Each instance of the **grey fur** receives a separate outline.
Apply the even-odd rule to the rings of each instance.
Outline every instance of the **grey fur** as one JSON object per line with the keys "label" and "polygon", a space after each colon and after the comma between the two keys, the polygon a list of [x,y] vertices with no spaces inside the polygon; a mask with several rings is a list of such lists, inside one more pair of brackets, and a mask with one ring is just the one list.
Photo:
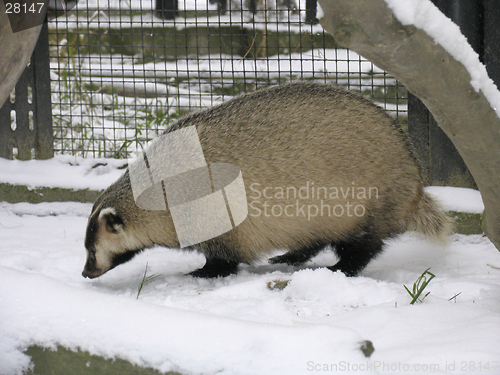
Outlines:
{"label": "grey fur", "polygon": [[[250,263],[267,255],[276,249],[290,250],[284,256],[273,258],[271,262],[297,264],[305,261],[328,245],[332,244],[341,261],[330,268],[354,275],[364,268],[368,262],[382,250],[383,240],[408,230],[415,230],[433,238],[443,238],[450,230],[450,220],[423,190],[424,184],[419,167],[399,126],[380,108],[362,97],[334,86],[310,83],[298,82],[274,87],[238,97],[214,108],[195,113],[179,120],[169,131],[195,124],[207,162],[230,163],[241,168],[249,205],[249,215],[245,221],[230,232],[195,246],[208,259],[205,267],[194,272],[195,276],[208,277],[223,276],[237,271],[238,262]],[[137,252],[156,244],[174,248],[179,247],[172,220],[168,211],[146,211],[135,206],[127,171],[118,181],[107,189],[96,201],[88,224],[86,242],[88,257],[83,276],[97,277],[120,263],[128,260]],[[317,196],[302,194],[301,198],[292,193],[306,186],[319,188]],[[301,206],[322,208],[322,215],[308,217],[300,211]],[[348,214],[349,203],[351,208],[362,206],[366,212],[359,216],[352,211]],[[327,211],[324,205],[344,207],[345,213],[340,216],[340,209]],[[340,196],[324,195],[325,190],[332,194],[341,190]],[[105,208],[114,208],[104,214],[98,215]],[[289,189],[289,195],[284,197],[280,192]],[[264,211],[266,204],[275,211]],[[373,194],[368,196],[371,187]]]}

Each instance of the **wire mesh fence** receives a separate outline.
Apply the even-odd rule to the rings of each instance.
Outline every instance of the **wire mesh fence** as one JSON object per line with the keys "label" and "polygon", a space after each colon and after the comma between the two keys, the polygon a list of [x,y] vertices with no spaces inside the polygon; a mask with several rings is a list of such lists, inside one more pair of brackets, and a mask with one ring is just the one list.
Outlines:
{"label": "wire mesh fence", "polygon": [[371,98],[395,116],[404,127],[407,120],[407,91],[395,79],[352,51],[340,48],[316,21],[309,0],[226,0],[209,0],[174,0],[176,11],[159,10],[160,0],[81,0],[73,10],[49,22],[49,35],[55,152],[98,157],[127,157],[163,131],[175,120],[186,113],[218,104],[238,94],[297,79],[334,83],[359,92]]}

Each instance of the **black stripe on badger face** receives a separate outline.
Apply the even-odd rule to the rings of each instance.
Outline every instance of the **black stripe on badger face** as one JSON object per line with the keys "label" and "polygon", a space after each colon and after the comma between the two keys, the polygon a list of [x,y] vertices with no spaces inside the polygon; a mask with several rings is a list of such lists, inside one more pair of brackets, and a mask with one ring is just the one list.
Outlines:
{"label": "black stripe on badger face", "polygon": [[90,251],[90,249],[94,249],[94,246],[97,238],[98,224],[97,219],[97,215],[91,215],[91,216],[88,223],[87,228],[85,240],[85,248]]}
{"label": "black stripe on badger face", "polygon": [[126,252],[114,255],[111,261],[111,266],[110,270],[121,264],[125,263],[129,261],[138,254],[144,250],[142,249],[138,249],[140,250],[127,250]]}
{"label": "black stripe on badger face", "polygon": [[[108,209],[102,209],[100,216],[104,217],[106,229],[109,233],[118,234],[118,231],[124,229],[124,222],[122,219],[112,207]],[[114,254],[111,259],[111,263],[110,270],[121,264],[125,263],[129,261],[139,253],[143,251],[143,249],[132,250],[126,249],[125,252]]]}

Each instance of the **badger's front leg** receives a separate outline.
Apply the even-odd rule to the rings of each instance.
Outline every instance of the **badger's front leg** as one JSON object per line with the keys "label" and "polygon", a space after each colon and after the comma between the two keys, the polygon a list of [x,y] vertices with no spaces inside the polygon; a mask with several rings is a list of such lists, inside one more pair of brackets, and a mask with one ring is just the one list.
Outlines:
{"label": "badger's front leg", "polygon": [[190,248],[192,250],[196,250],[205,256],[206,262],[203,267],[188,274],[188,275],[200,278],[208,278],[225,277],[237,273],[239,263],[249,262],[242,255],[243,253],[235,240],[231,236],[231,231],[223,235],[198,244]]}
{"label": "badger's front leg", "polygon": [[238,267],[239,262],[215,258],[207,258],[206,263],[203,267],[192,272],[187,274],[196,277],[203,278],[207,278],[224,277],[233,274],[237,273]]}
{"label": "badger's front leg", "polygon": [[315,256],[327,246],[327,244],[319,243],[305,246],[288,252],[280,256],[272,257],[274,258],[269,259],[269,263],[274,264],[279,264],[283,263],[294,266],[300,265],[308,261]]}

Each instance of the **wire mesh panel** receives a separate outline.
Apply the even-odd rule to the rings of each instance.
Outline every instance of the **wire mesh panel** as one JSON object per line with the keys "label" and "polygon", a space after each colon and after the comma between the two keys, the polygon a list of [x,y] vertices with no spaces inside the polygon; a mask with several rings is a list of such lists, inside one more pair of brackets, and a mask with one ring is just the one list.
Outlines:
{"label": "wire mesh panel", "polygon": [[128,157],[130,153],[143,147],[147,141],[157,136],[175,120],[186,113],[218,104],[238,94],[297,79],[334,83],[362,93],[384,107],[405,125],[407,114],[407,94],[405,89],[393,78],[355,53],[338,47],[332,37],[318,24],[310,0],[306,12],[306,0],[169,0],[81,0],[73,10],[49,23],[53,111],[55,134],[55,151],[97,157]]}

